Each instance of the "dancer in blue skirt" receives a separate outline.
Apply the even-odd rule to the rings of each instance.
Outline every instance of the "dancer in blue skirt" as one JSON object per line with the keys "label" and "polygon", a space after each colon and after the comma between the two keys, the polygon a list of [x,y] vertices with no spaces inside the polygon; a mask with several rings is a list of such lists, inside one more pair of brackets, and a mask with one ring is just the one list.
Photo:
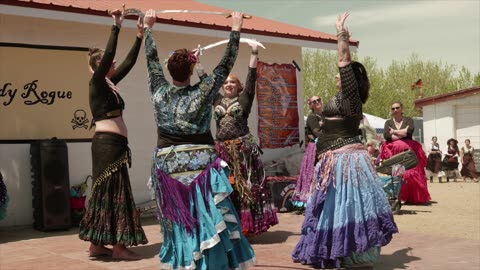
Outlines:
{"label": "dancer in blue skirt", "polygon": [[292,254],[293,261],[322,268],[330,268],[360,266],[372,266],[379,256],[381,246],[387,245],[392,238],[392,234],[398,232],[390,207],[382,187],[381,180],[378,176],[365,147],[361,142],[358,129],[362,117],[362,105],[368,98],[369,82],[365,68],[360,63],[352,62],[349,47],[350,34],[344,24],[349,14],[345,13],[337,18],[336,25],[337,29],[339,62],[338,63],[340,73],[337,77],[338,92],[331,101],[324,106],[323,115],[322,136],[318,138],[317,147],[318,160],[314,172],[315,189],[307,205],[305,217],[301,232],[302,236]]}
{"label": "dancer in blue skirt", "polygon": [[223,57],[210,76],[202,76],[198,84],[190,85],[190,81],[195,65],[198,61],[196,53],[183,49],[175,50],[168,59],[167,68],[173,80],[172,84],[166,80],[157,52],[152,29],[156,19],[156,11],[148,10],[144,18],[145,30],[145,50],[147,58],[148,82],[153,104],[158,137],[153,159],[154,167],[152,177],[163,235],[163,242],[160,252],[161,269],[195,269],[199,270],[222,269],[245,269],[255,264],[255,253],[243,234],[239,217],[229,196],[233,190],[228,180],[229,172],[227,164],[219,158],[210,129],[213,102],[234,64],[238,52],[241,28],[244,14],[237,12],[232,13],[232,29],[229,42]]}

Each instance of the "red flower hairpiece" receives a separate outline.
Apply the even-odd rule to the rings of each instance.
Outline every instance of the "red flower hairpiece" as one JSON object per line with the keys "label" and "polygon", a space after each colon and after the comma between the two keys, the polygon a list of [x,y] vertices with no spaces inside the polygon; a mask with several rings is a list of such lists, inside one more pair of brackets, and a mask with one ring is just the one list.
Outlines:
{"label": "red flower hairpiece", "polygon": [[194,64],[198,63],[198,59],[193,53],[189,53],[189,61],[193,64]]}

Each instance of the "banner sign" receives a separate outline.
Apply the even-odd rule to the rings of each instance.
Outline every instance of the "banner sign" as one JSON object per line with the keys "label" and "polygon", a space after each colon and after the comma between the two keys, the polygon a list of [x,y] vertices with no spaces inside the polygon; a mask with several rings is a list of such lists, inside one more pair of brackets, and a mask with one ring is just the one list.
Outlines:
{"label": "banner sign", "polygon": [[92,119],[89,107],[89,88],[88,83],[91,77],[88,68],[86,48],[59,47],[4,43],[0,43],[0,122],[2,126],[0,134],[0,141],[15,141],[49,139],[55,137],[68,140],[72,139],[91,140],[95,129],[89,129]]}
{"label": "banner sign", "polygon": [[261,148],[270,149],[281,148],[294,145],[299,143],[299,121],[297,95],[296,69],[294,65],[290,64],[267,64],[262,62],[258,62],[257,69],[257,75],[256,90],[258,105],[258,115],[259,119],[258,128],[258,134]]}

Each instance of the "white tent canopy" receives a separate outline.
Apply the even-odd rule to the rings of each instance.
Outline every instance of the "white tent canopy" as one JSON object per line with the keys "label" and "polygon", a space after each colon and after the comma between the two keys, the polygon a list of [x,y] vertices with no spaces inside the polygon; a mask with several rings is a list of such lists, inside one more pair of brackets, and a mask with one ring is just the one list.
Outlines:
{"label": "white tent canopy", "polygon": [[368,122],[370,126],[374,127],[376,129],[377,133],[383,133],[384,126],[386,119],[369,114],[365,113],[363,113],[367,119]]}

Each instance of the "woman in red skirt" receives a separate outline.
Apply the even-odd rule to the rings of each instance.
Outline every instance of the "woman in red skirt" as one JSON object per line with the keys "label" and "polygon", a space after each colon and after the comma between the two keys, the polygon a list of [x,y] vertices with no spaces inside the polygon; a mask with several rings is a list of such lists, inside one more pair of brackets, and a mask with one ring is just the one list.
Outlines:
{"label": "woman in red skirt", "polygon": [[427,186],[427,180],[424,167],[427,165],[427,158],[421,144],[411,138],[414,130],[414,123],[412,118],[406,117],[403,116],[403,105],[399,102],[394,102],[391,107],[392,115],[393,117],[385,122],[384,131],[384,137],[386,141],[382,146],[381,157],[382,160],[387,159],[397,154],[409,149],[414,151],[419,161],[417,166],[407,171],[404,176],[404,181],[400,195],[401,202],[415,204],[423,204],[428,203],[431,199]]}

